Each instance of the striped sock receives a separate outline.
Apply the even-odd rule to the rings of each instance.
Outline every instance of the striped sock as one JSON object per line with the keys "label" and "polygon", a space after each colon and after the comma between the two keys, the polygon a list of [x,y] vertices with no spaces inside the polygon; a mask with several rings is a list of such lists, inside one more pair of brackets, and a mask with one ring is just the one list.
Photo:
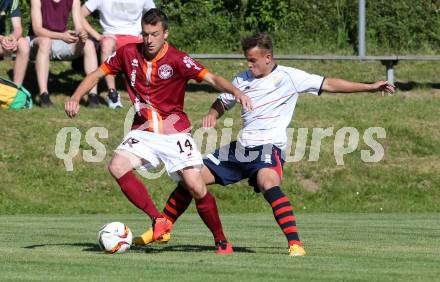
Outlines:
{"label": "striped sock", "polygon": [[191,194],[179,183],[175,189],[170,195],[162,212],[163,216],[169,220],[173,223],[183,214],[190,204],[193,198]]}
{"label": "striped sock", "polygon": [[291,246],[293,244],[302,245],[299,238],[297,231],[295,215],[294,216],[293,210],[288,198],[281,190],[279,186],[276,186],[269,189],[264,193],[264,197],[268,202],[271,205],[275,219],[285,235],[288,242],[288,246]]}

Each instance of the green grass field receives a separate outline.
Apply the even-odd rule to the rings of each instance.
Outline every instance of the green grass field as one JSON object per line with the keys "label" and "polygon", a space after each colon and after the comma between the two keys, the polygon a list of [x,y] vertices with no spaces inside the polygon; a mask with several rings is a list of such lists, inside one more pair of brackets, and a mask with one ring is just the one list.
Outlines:
{"label": "green grass field", "polygon": [[197,215],[184,215],[175,226],[171,241],[165,245],[154,245],[143,248],[135,248],[124,254],[110,255],[102,253],[97,245],[96,232],[102,224],[117,220],[128,224],[135,234],[143,231],[145,224],[141,215],[46,215],[0,216],[0,245],[0,281],[47,281],[51,280],[68,281],[258,281],[438,281],[440,274],[439,214],[433,214],[323,214],[299,214],[298,218],[301,234],[308,253],[306,257],[288,257],[285,240],[270,213],[261,214],[233,214],[223,216],[224,228],[235,248],[234,255],[221,256],[214,253],[211,235]]}
{"label": "green grass field", "polygon": [[[176,226],[170,244],[134,249],[124,255],[105,255],[98,250],[96,234],[100,226],[111,221],[121,221],[129,225],[135,234],[142,232],[147,224],[139,213],[125,198],[106,168],[114,149],[123,139],[123,123],[129,103],[124,94],[124,110],[116,111],[104,107],[95,110],[82,107],[80,115],[74,119],[68,119],[63,110],[63,102],[71,94],[82,77],[65,62],[52,63],[49,83],[56,107],[52,109],[36,108],[22,111],[0,111],[0,241],[0,281],[16,280],[101,281],[125,280],[130,281],[224,281],[228,279],[236,281],[329,281],[438,281],[440,276],[440,162],[440,85],[438,81],[439,65],[425,62],[401,62],[396,69],[398,91],[395,96],[385,97],[376,94],[364,93],[354,95],[324,94],[321,98],[305,94],[300,98],[290,127],[295,129],[293,145],[296,141],[298,128],[308,128],[307,146],[303,160],[285,164],[282,188],[289,197],[298,215],[299,230],[309,256],[302,258],[288,258],[285,240],[271,215],[271,209],[259,194],[254,194],[245,181],[225,189],[215,186],[210,189],[216,197],[226,233],[237,251],[233,256],[220,257],[215,255],[210,234],[197,215],[192,205]],[[354,152],[344,157],[345,165],[337,166],[334,154],[335,131],[348,126],[356,128],[362,134],[368,127],[383,127],[387,138],[376,140],[384,147],[384,157],[379,163],[366,163],[361,160],[361,150],[368,148],[362,139]],[[384,78],[384,70],[380,63],[340,62],[281,62],[315,73],[367,82]],[[185,103],[186,110],[196,130],[217,93],[204,85],[189,84]],[[55,153],[56,136],[65,127],[76,127],[81,133],[79,152],[73,160],[73,171],[68,172]],[[97,151],[85,141],[85,134],[91,127],[102,127],[108,129],[108,137],[99,139],[106,149],[104,160],[94,163],[83,161],[84,150]],[[176,184],[164,176],[154,180],[143,179],[160,210]],[[333,135],[322,140],[319,161],[308,161],[312,131],[316,127],[334,129]],[[205,61],[210,69],[229,78],[246,67],[243,61]],[[240,129],[239,111],[237,107],[227,115],[234,119],[233,140]],[[31,65],[25,85],[35,94],[37,90]],[[5,76],[10,68],[7,62],[0,62],[0,75]]]}
{"label": "green grass field", "polygon": [[[440,92],[436,89],[423,89],[407,93],[402,91],[391,97],[381,97],[376,94],[337,95],[325,94],[321,97],[305,95],[300,98],[290,127],[295,129],[292,144],[296,144],[297,128],[305,128],[309,130],[305,155],[301,161],[287,163],[285,167],[283,188],[291,198],[297,210],[320,212],[440,212],[440,165],[440,135],[439,126]],[[82,107],[80,115],[74,119],[67,119],[62,107],[65,95],[55,95],[56,108],[47,110],[37,107],[29,111],[0,111],[0,167],[3,172],[0,193],[0,212],[9,214],[24,213],[109,213],[115,208],[126,214],[136,211],[123,197],[117,185],[108,172],[106,167],[112,156],[112,151],[123,139],[123,122],[127,109],[115,111],[104,108],[95,110]],[[369,148],[361,138],[357,149],[344,157],[345,165],[337,165],[334,154],[335,133],[338,129],[348,126],[356,128],[361,136],[368,127],[383,127],[386,132],[386,139],[376,139],[384,147],[384,157],[379,163],[364,163],[361,158],[361,150]],[[253,194],[245,181],[226,189],[212,188],[224,212],[257,212],[267,208],[260,195]],[[66,171],[63,161],[54,154],[57,134],[63,127],[76,127],[82,133],[79,151],[73,161],[73,172]],[[201,126],[201,119],[216,96],[203,86],[191,85],[186,101],[186,108],[196,130]],[[108,138],[99,138],[106,150],[105,159],[96,163],[83,161],[83,151],[88,150],[97,153],[85,140],[86,132],[93,127],[105,127],[108,131]],[[160,208],[176,185],[165,176],[155,180],[144,179]],[[312,132],[315,127],[327,128],[334,127],[333,136],[323,139],[318,161],[308,162]],[[240,126],[238,106],[227,116],[234,118],[233,135],[235,139]],[[125,99],[124,103],[127,107],[130,103]],[[217,131],[220,137],[221,127]],[[66,152],[70,143],[66,143]]]}

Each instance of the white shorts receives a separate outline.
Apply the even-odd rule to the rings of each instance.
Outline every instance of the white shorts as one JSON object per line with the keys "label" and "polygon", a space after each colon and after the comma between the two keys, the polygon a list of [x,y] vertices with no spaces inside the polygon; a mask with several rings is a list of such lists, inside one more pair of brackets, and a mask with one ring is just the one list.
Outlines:
{"label": "white shorts", "polygon": [[168,135],[139,130],[131,130],[125,137],[123,142],[115,150],[125,150],[135,155],[148,162],[146,168],[154,167],[155,168],[159,166],[161,162],[164,163],[166,171],[171,178],[175,180],[180,180],[180,176],[176,173],[184,168],[192,166],[200,168],[203,164],[203,160],[195,142],[189,133],[181,133]]}

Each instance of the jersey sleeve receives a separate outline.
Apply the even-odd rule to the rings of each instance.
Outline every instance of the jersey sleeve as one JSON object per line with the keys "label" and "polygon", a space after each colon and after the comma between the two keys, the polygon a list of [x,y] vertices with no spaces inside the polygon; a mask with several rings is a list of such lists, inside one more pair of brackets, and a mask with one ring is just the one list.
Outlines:
{"label": "jersey sleeve", "polygon": [[145,0],[144,3],[143,9],[145,12],[153,8],[156,8],[155,3],[154,4],[153,0]]}
{"label": "jersey sleeve", "polygon": [[85,5],[90,12],[94,12],[97,8],[99,11],[100,7],[100,2],[102,1],[98,0],[88,0],[85,4]]}
{"label": "jersey sleeve", "polygon": [[123,70],[123,66],[124,62],[123,57],[124,52],[123,54],[124,47],[120,48],[116,51],[108,58],[106,59],[104,63],[102,63],[100,67],[104,72],[105,74],[116,75],[122,72]]}
{"label": "jersey sleeve", "polygon": [[296,92],[301,93],[307,92],[316,95],[320,95],[322,91],[322,85],[324,81],[324,77],[319,75],[311,74],[301,70],[293,68],[289,68],[288,72],[291,79]]}
{"label": "jersey sleeve", "polygon": [[21,13],[19,5],[19,0],[13,0],[12,3],[10,12],[11,18],[14,17],[21,17]]}
{"label": "jersey sleeve", "polygon": [[[225,110],[230,110],[236,103],[236,101],[235,96],[229,93],[222,93],[217,99],[221,101],[224,106]],[[235,87],[239,88],[239,84],[237,76],[232,82],[232,83]]]}
{"label": "jersey sleeve", "polygon": [[208,71],[204,66],[197,61],[190,57],[188,54],[184,53],[178,60],[178,67],[180,72],[184,78],[188,80],[193,79],[194,79],[199,82],[201,82],[204,76]]}

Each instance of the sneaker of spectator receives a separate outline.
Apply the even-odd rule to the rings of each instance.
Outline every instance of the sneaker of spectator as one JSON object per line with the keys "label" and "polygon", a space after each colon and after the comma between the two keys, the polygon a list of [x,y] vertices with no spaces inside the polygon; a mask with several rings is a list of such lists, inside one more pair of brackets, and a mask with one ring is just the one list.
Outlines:
{"label": "sneaker of spectator", "polygon": [[109,89],[108,94],[108,107],[112,109],[116,109],[121,108],[123,107],[121,102],[120,99],[120,95],[116,89]]}

